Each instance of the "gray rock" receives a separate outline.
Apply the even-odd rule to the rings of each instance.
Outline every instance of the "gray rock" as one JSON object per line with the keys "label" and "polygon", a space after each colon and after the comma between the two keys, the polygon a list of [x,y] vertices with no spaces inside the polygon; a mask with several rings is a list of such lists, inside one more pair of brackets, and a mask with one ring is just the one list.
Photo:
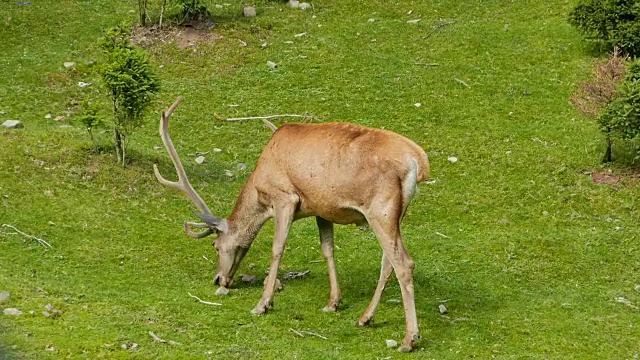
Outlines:
{"label": "gray rock", "polygon": [[0,303],[1,303],[10,298],[10,293],[7,291],[2,291],[4,292],[0,292]]}
{"label": "gray rock", "polygon": [[299,4],[298,8],[301,10],[308,10],[312,8],[311,4],[304,2]]}
{"label": "gray rock", "polygon": [[254,283],[256,280],[256,276],[254,275],[243,274],[241,278],[241,281],[247,283]]}
{"label": "gray rock", "polygon": [[390,339],[386,340],[385,341],[385,342],[388,348],[396,348],[398,345],[397,341]]}
{"label": "gray rock", "polygon": [[448,311],[444,304],[440,304],[438,308],[439,308],[439,313],[443,315],[448,313]]}
{"label": "gray rock", "polygon": [[299,8],[300,2],[296,0],[289,0],[287,4],[290,7],[295,9]]}
{"label": "gray rock", "polygon": [[18,316],[23,314],[23,312],[16,308],[7,308],[3,310],[4,315],[14,316]]}
{"label": "gray rock", "polygon": [[195,162],[199,164],[203,164],[205,161],[205,157],[203,156],[197,156],[199,157],[195,158]]}
{"label": "gray rock", "polygon": [[3,127],[11,129],[23,128],[24,126],[24,125],[21,121],[17,120],[6,120],[6,121],[2,123]]}
{"label": "gray rock", "polygon": [[237,169],[240,171],[245,171],[247,169],[247,165],[243,163],[238,163],[237,165]]}
{"label": "gray rock", "polygon": [[255,7],[251,6],[247,6],[243,8],[243,13],[245,17],[255,17],[256,15],[256,11]]}
{"label": "gray rock", "polygon": [[226,287],[220,287],[216,290],[215,295],[220,296],[224,296],[228,295],[229,291]]}
{"label": "gray rock", "polygon": [[63,64],[66,69],[70,69],[76,66],[76,63],[74,62],[64,62]]}
{"label": "gray rock", "polygon": [[267,65],[270,69],[274,69],[278,67],[278,66],[275,62],[269,61],[267,61]]}

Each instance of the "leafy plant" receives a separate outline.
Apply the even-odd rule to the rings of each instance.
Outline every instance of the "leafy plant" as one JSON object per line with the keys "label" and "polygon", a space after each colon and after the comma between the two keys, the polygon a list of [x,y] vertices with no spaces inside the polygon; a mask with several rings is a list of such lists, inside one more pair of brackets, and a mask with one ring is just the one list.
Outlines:
{"label": "leafy plant", "polygon": [[569,23],[584,33],[587,38],[604,43],[607,47],[619,47],[623,52],[635,57],[640,54],[640,1],[636,0],[581,0],[578,4],[569,14]]}
{"label": "leafy plant", "polygon": [[107,59],[106,63],[102,65],[99,72],[105,87],[108,91],[113,105],[113,129],[116,154],[119,164],[126,165],[126,149],[129,138],[135,129],[142,125],[144,112],[150,102],[152,94],[159,90],[159,81],[157,76],[152,70],[148,57],[144,51],[133,46],[130,41],[130,33],[123,25],[108,30],[99,43]]}
{"label": "leafy plant", "polygon": [[[596,120],[600,118],[605,108],[615,99],[619,96],[619,92],[617,88],[623,81],[625,77],[628,58],[621,55],[619,50],[615,49],[606,60],[596,62],[591,79],[581,84],[580,88],[571,96],[570,100],[574,106],[585,115]],[[603,159],[604,163],[612,160],[611,148],[612,146],[611,129],[604,125],[603,130],[606,134],[607,144],[607,148]]]}
{"label": "leafy plant", "polygon": [[76,118],[83,126],[88,133],[95,150],[98,147],[94,136],[94,130],[104,125],[103,117],[99,115],[99,107],[94,103],[90,102],[86,102],[84,106],[81,114]]}
{"label": "leafy plant", "polygon": [[640,60],[635,60],[629,67],[628,73],[618,90],[619,94],[608,106],[599,118],[599,121],[603,130],[615,134],[624,140],[632,140],[638,138],[640,134]]}
{"label": "leafy plant", "polygon": [[181,11],[181,24],[187,23],[194,20],[199,21],[209,19],[211,15],[207,7],[203,4],[201,0],[178,0]]}

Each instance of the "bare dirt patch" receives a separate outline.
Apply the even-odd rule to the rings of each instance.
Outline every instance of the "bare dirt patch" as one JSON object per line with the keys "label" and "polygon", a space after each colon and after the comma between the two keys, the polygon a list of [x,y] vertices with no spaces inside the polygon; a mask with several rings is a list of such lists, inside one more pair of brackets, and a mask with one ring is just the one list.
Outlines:
{"label": "bare dirt patch", "polygon": [[207,28],[202,28],[189,26],[183,27],[166,26],[162,28],[154,27],[138,27],[133,30],[131,41],[136,45],[147,48],[159,44],[164,44],[175,43],[179,49],[183,50],[189,48],[197,47],[198,44],[205,42],[213,42],[222,39],[222,35],[213,33]]}
{"label": "bare dirt patch", "polygon": [[640,182],[640,170],[623,172],[624,173],[615,173],[610,169],[602,169],[598,170],[595,170],[590,173],[590,176],[593,182],[597,184],[613,185],[622,183],[628,185],[638,185]]}

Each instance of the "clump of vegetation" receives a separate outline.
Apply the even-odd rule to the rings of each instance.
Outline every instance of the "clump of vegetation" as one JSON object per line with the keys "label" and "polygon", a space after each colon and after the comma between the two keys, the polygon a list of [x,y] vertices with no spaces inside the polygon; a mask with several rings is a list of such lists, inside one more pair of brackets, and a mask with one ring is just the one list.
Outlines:
{"label": "clump of vegetation", "polygon": [[623,52],[632,56],[636,56],[640,55],[640,2],[636,0],[581,0],[578,4],[569,14],[569,23],[577,28],[584,33],[587,38],[601,43],[610,48],[616,47],[620,48]]}
{"label": "clump of vegetation", "polygon": [[[633,140],[640,137],[640,60],[634,60],[629,67],[628,71],[622,83],[618,88],[618,95],[607,107],[599,118],[599,122],[603,130],[610,134],[614,134],[623,140]],[[640,151],[636,150],[636,155],[634,160],[640,159]]]}
{"label": "clump of vegetation", "polygon": [[126,166],[126,148],[130,137],[134,130],[142,125],[144,112],[149,105],[152,95],[159,90],[159,80],[157,76],[152,70],[148,56],[143,50],[133,46],[130,41],[130,32],[122,25],[108,30],[99,43],[102,50],[106,57],[106,61],[100,68],[99,72],[103,83],[109,94],[113,108],[113,130],[116,154],[119,163]]}
{"label": "clump of vegetation", "polygon": [[[169,11],[174,14],[169,16],[172,20],[181,25],[195,21],[196,22],[206,22],[210,20],[211,14],[207,7],[202,0],[173,0],[169,7]],[[139,21],[141,26],[147,26],[148,12],[148,0],[138,0],[138,5]],[[159,26],[162,27],[163,19],[165,16],[165,10],[167,7],[167,0],[162,0],[160,5]]]}
{"label": "clump of vegetation", "polygon": [[[628,58],[621,55],[619,50],[615,49],[607,59],[596,62],[591,79],[581,84],[580,88],[571,96],[570,100],[574,106],[585,115],[595,120],[599,120],[603,114],[604,110],[619,96],[618,86],[622,83],[625,77]],[[603,123],[602,128],[607,140],[607,146],[603,161],[609,163],[612,159],[611,149],[612,145],[612,128]]]}
{"label": "clump of vegetation", "polygon": [[84,105],[82,113],[76,118],[82,125],[88,133],[95,151],[99,148],[95,139],[94,132],[97,128],[102,127],[104,124],[103,117],[99,115],[99,107],[96,103],[87,101]]}

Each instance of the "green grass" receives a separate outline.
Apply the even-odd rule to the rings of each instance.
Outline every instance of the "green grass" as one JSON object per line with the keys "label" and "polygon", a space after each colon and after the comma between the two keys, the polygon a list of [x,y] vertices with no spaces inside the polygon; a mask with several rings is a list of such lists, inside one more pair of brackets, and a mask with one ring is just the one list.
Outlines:
{"label": "green grass", "polygon": [[[0,121],[17,118],[26,124],[23,130],[0,130],[0,221],[52,243],[51,251],[2,227],[0,235],[0,290],[13,294],[1,307],[17,307],[26,313],[19,317],[0,316],[0,357],[23,359],[152,359],[247,359],[478,358],[631,359],[640,352],[640,312],[614,300],[621,296],[640,306],[640,294],[633,289],[640,281],[638,186],[629,180],[613,186],[594,184],[585,172],[599,168],[605,144],[595,122],[581,116],[567,101],[579,82],[587,78],[594,59],[579,35],[566,22],[570,1],[407,1],[399,2],[313,1],[314,11],[292,11],[282,1],[257,1],[258,17],[242,19],[240,1],[213,10],[219,39],[181,50],[173,43],[151,45],[147,49],[158,66],[163,88],[144,127],[137,132],[130,147],[132,163],[123,170],[109,153],[94,154],[83,128],[62,128],[44,115],[64,115],[75,103],[99,94],[98,79],[84,62],[99,59],[96,41],[105,27],[136,19],[136,1],[58,1],[34,1],[28,6],[4,3],[0,26]],[[191,218],[191,204],[180,194],[157,183],[150,166],[158,162],[164,174],[173,172],[167,155],[153,147],[160,144],[156,126],[159,112],[181,95],[186,97],[172,118],[172,135],[194,185],[217,214],[227,215],[247,174],[236,169],[238,161],[253,167],[270,134],[259,123],[221,123],[212,115],[243,116],[309,112],[322,121],[346,121],[394,130],[415,140],[431,156],[433,185],[423,184],[404,221],[404,239],[416,263],[416,299],[422,337],[414,354],[403,355],[385,347],[384,339],[401,340],[404,332],[402,304],[386,301],[401,298],[396,281],[389,284],[372,328],[356,328],[355,322],[370,300],[378,277],[380,250],[373,234],[350,227],[338,227],[336,255],[344,305],[336,315],[321,312],[330,292],[314,221],[307,219],[294,223],[281,271],[312,270],[307,279],[285,282],[285,291],[276,294],[274,311],[258,318],[249,313],[263,292],[260,285],[239,285],[227,298],[215,298],[212,279],[215,257],[209,241],[193,241],[182,233],[182,221]],[[257,274],[261,282],[270,261],[272,226],[270,222],[258,237],[239,272]],[[187,154],[223,148],[203,165],[196,165]],[[45,318],[41,313],[49,302],[62,312],[57,318]],[[224,304],[215,308],[194,302],[187,293]],[[288,329],[313,331],[329,338],[299,337]],[[149,331],[178,345],[153,343]],[[445,299],[449,314],[441,317],[436,306]],[[65,60],[79,63],[76,72],[63,69]],[[139,343],[138,350],[122,350],[122,343]],[[77,81],[93,82],[89,88],[77,88]],[[265,62],[278,62],[278,70],[270,71]],[[99,142],[107,144],[109,134],[99,134]],[[460,158],[455,165],[446,160],[451,155]]]}

